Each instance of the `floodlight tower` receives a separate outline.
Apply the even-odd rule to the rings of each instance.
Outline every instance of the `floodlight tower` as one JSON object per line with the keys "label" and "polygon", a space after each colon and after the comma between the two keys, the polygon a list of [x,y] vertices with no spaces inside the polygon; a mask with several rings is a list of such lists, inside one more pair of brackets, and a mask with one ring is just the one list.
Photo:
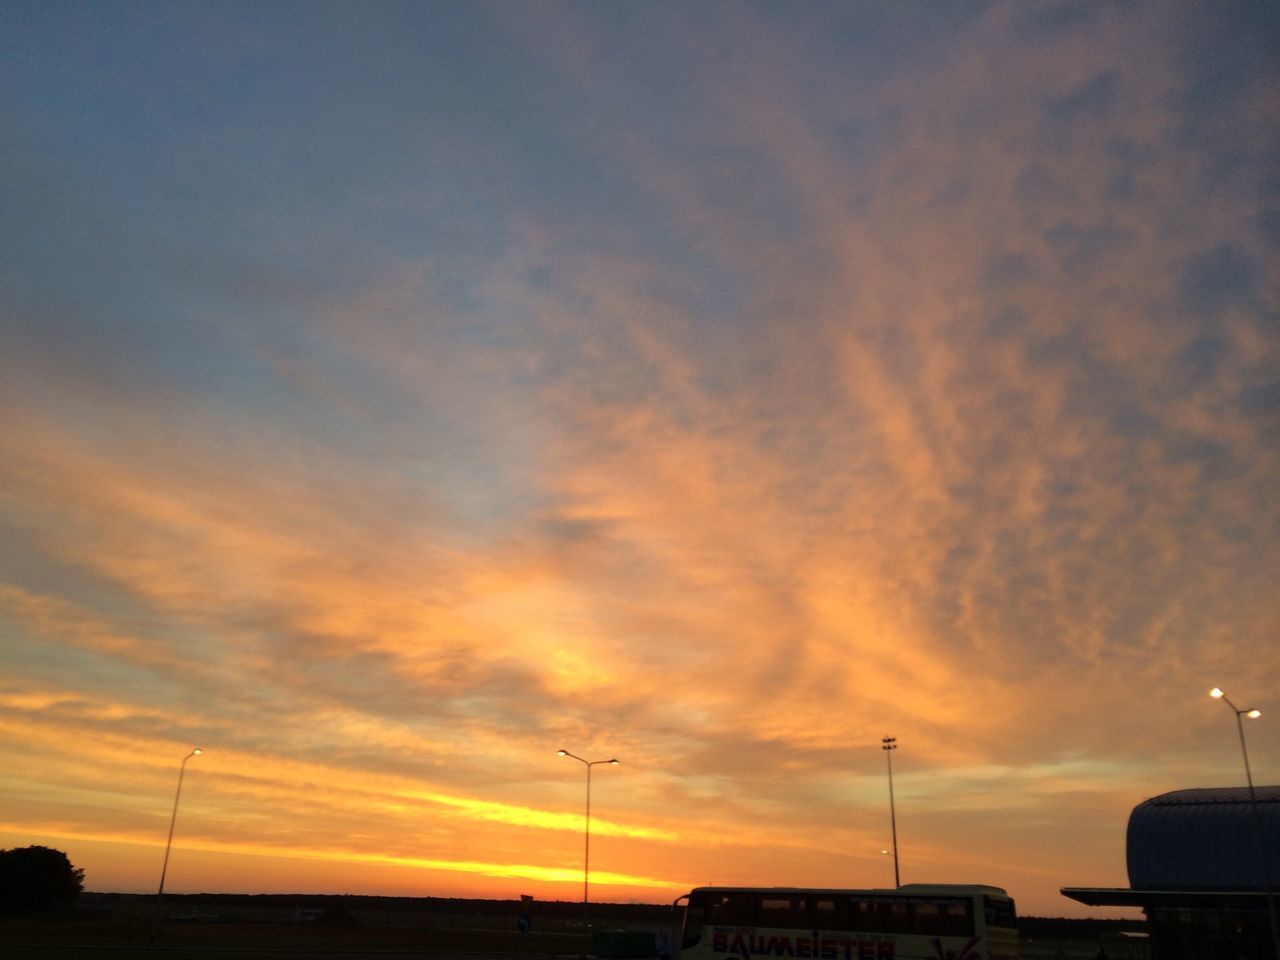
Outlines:
{"label": "floodlight tower", "polygon": [[886,755],[890,801],[895,888],[901,886],[900,882],[898,849],[896,833],[896,815],[894,797],[892,766],[891,758],[893,750],[897,750],[896,737],[883,737],[882,742],[882,749]]}

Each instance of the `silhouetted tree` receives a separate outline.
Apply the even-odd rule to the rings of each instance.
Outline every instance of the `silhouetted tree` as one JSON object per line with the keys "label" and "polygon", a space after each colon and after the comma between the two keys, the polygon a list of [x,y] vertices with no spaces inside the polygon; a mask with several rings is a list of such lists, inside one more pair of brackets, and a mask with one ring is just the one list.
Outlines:
{"label": "silhouetted tree", "polygon": [[30,846],[0,851],[0,912],[11,914],[29,914],[40,913],[55,905],[72,903],[83,890],[83,870],[73,866],[65,852],[42,846]]}

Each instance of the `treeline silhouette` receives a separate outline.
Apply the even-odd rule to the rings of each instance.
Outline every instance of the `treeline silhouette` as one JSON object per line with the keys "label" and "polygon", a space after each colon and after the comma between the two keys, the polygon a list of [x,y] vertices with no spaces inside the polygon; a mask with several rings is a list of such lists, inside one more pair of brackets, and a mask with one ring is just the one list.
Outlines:
{"label": "treeline silhouette", "polygon": [[[166,913],[225,913],[240,909],[282,911],[312,910],[321,911],[328,907],[340,907],[348,911],[440,915],[517,916],[526,911],[538,918],[572,921],[583,918],[582,901],[534,901],[526,905],[521,900],[378,896],[354,894],[233,894],[226,893],[166,894],[164,898]],[[590,917],[617,922],[659,924],[678,919],[670,904],[594,903],[590,904]],[[88,907],[106,907],[134,900],[154,899],[153,895],[87,892],[81,900]]]}
{"label": "treeline silhouette", "polygon": [[80,896],[83,886],[83,870],[74,866],[63,851],[37,845],[28,847],[0,850],[0,915],[32,915],[45,912],[54,907],[70,905]]}

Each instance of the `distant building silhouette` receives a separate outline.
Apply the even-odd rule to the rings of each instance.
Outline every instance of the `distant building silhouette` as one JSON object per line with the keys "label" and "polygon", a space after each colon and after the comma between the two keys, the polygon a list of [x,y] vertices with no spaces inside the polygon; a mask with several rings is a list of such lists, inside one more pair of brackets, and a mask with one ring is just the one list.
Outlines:
{"label": "distant building silhouette", "polygon": [[1154,960],[1278,960],[1272,926],[1276,884],[1280,879],[1280,785],[1256,787],[1252,799],[1248,788],[1185,789],[1171,792],[1146,800],[1133,809],[1128,822],[1126,851],[1130,888],[1062,888],[1063,895],[1092,906],[1141,906],[1149,920]]}

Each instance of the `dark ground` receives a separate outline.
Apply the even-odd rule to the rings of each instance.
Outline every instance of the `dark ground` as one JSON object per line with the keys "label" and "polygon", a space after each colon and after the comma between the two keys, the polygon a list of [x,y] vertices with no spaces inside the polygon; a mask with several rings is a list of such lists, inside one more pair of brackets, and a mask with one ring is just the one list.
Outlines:
{"label": "dark ground", "polygon": [[[38,918],[0,918],[0,960],[336,960],[545,960],[621,951],[635,957],[654,957],[658,934],[664,929],[674,945],[679,919],[669,905],[591,904],[590,925],[584,927],[581,902],[535,902],[525,907],[518,901],[306,895],[166,895],[158,910],[154,896],[87,893],[73,907]],[[1019,920],[1022,960],[1094,960],[1102,946],[1111,960],[1147,960],[1146,942],[1123,934],[1142,929],[1140,922],[1023,917]],[[531,929],[521,933],[517,923],[523,911],[531,918]]]}
{"label": "dark ground", "polygon": [[[592,950],[594,937],[617,937],[616,931],[629,930],[654,943],[659,929],[673,925],[671,906],[591,904],[590,926],[584,925],[581,903],[534,903],[526,907],[518,901],[295,895],[166,895],[158,909],[154,896],[87,893],[72,907],[39,918],[0,918],[0,957],[4,960],[73,960],[141,957],[153,960],[374,960],[521,958],[577,957]],[[522,932],[517,925],[522,912],[531,918],[530,930]]]}

